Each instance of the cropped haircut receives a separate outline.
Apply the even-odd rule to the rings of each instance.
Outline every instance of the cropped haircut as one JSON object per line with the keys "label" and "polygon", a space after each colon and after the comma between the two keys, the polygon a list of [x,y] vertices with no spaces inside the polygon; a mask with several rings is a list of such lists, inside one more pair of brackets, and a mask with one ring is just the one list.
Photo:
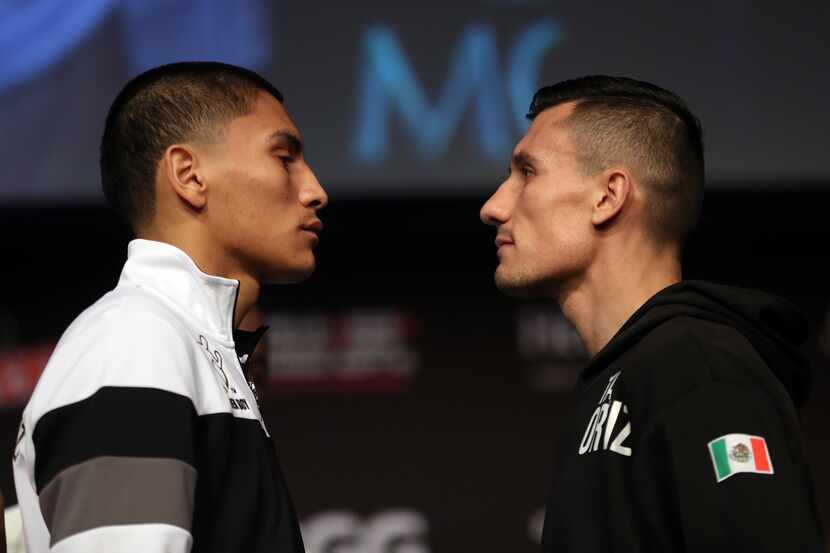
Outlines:
{"label": "cropped haircut", "polygon": [[209,140],[220,135],[224,125],[231,120],[248,114],[253,110],[258,93],[265,91],[283,103],[283,95],[264,78],[250,70],[218,62],[181,62],[161,66],[148,70],[129,81],[117,96],[108,112],[100,148],[100,168],[103,191],[107,201],[124,220],[133,227],[150,219],[155,210],[155,178],[158,164],[169,145],[194,140]]}
{"label": "cropped haircut", "polygon": [[644,185],[648,214],[647,229],[660,243],[673,242],[682,246],[691,231],[696,227],[702,210],[704,181],[704,154],[701,124],[682,99],[672,93],[653,84],[622,77],[588,76],[541,88],[534,96],[527,117],[532,121],[544,110],[568,102],[576,102],[574,110],[565,123],[578,151],[582,167],[589,176],[619,163],[631,167]]}

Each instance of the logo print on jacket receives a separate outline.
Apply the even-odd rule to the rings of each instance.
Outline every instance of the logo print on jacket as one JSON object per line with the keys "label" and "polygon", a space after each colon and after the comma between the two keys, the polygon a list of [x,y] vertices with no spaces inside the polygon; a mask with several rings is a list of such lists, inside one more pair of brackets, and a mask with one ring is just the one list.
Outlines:
{"label": "logo print on jacket", "polygon": [[16,461],[20,454],[21,453],[22,443],[26,435],[26,430],[25,423],[21,423],[16,441],[15,448],[13,456],[13,461]]}
{"label": "logo print on jacket", "polygon": [[235,394],[236,390],[231,386],[229,379],[223,368],[223,361],[221,355],[218,350],[212,350],[208,341],[203,335],[199,335],[198,342],[202,346],[214,368],[222,378],[223,385],[226,392],[231,392]]}
{"label": "logo print on jacket", "polygon": [[579,455],[600,450],[608,450],[624,456],[631,456],[632,449],[622,444],[631,433],[631,424],[628,420],[614,436],[615,429],[623,423],[619,414],[628,415],[628,407],[620,401],[613,400],[614,385],[619,377],[621,372],[617,372],[609,378],[608,384],[589,422],[579,448]]}
{"label": "logo print on jacket", "polygon": [[203,335],[199,335],[198,342],[202,347],[211,363],[221,378],[221,382],[228,397],[231,408],[235,410],[251,410],[247,400],[242,397],[231,397],[231,395],[238,396],[240,392],[230,384],[230,380],[224,369],[223,363],[223,359],[219,351],[211,348],[209,342]]}

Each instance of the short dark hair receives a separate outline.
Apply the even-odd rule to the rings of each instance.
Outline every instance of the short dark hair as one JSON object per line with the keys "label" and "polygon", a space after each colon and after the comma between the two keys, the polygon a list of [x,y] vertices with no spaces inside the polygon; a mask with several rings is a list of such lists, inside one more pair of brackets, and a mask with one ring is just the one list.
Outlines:
{"label": "short dark hair", "polygon": [[215,136],[218,126],[252,111],[259,91],[264,91],[283,103],[283,96],[270,82],[251,70],[218,62],[178,62],[150,69],[129,81],[114,100],[106,119],[100,150],[100,167],[103,191],[108,203],[133,227],[149,218],[155,210],[155,176],[158,163],[167,147],[178,142]]}
{"label": "short dark hair", "polygon": [[597,75],[564,81],[538,90],[531,103],[527,117],[533,121],[543,110],[575,100],[575,108],[566,123],[579,150],[583,168],[591,174],[620,162],[634,163],[647,189],[651,233],[659,239],[674,241],[681,245],[697,224],[702,209],[704,180],[704,153],[701,123],[682,99],[670,92],[653,84],[628,78]]}

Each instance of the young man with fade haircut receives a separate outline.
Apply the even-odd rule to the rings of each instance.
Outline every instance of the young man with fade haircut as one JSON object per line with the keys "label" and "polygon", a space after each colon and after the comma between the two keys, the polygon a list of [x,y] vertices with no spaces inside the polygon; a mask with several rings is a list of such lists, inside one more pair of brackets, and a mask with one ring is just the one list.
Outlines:
{"label": "young man with fade haircut", "polygon": [[243,336],[235,329],[267,283],[294,283],[309,277],[315,266],[314,249],[322,226],[317,214],[328,199],[304,158],[302,136],[282,105],[283,97],[266,79],[246,69],[213,62],[189,62],[157,67],[131,80],[116,98],[107,118],[101,146],[101,171],[105,196],[136,232],[117,286],[84,312],[65,330],[24,412],[14,463],[16,485],[29,553],[156,552],[303,552],[298,523],[272,442],[245,374],[244,362],[263,330]]}
{"label": "young man with fade haircut", "polygon": [[495,284],[506,293],[555,299],[593,357],[579,375],[575,411],[563,428],[543,533],[543,551],[558,553],[676,551],[823,552],[811,480],[801,443],[797,410],[807,397],[811,373],[797,346],[805,339],[807,324],[800,314],[784,300],[759,292],[681,279],[681,249],[700,214],[705,169],[700,123],[679,97],[654,85],[626,78],[592,76],[563,82],[537,91],[530,108],[531,126],[514,150],[509,176],[481,209],[482,221],[497,228],[498,265]]}

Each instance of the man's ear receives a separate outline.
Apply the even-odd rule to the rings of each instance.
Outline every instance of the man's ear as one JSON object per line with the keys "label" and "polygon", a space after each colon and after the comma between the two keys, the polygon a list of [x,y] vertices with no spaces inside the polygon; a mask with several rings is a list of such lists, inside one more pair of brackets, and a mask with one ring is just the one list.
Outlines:
{"label": "man's ear", "polygon": [[594,198],[591,222],[596,227],[605,225],[618,217],[632,193],[632,184],[630,176],[625,170],[614,169],[602,172],[600,186]]}
{"label": "man's ear", "polygon": [[207,199],[207,187],[197,172],[197,159],[195,151],[186,145],[176,144],[170,146],[165,150],[162,160],[162,169],[166,177],[167,182],[179,199],[194,210],[201,210],[205,206]]}

